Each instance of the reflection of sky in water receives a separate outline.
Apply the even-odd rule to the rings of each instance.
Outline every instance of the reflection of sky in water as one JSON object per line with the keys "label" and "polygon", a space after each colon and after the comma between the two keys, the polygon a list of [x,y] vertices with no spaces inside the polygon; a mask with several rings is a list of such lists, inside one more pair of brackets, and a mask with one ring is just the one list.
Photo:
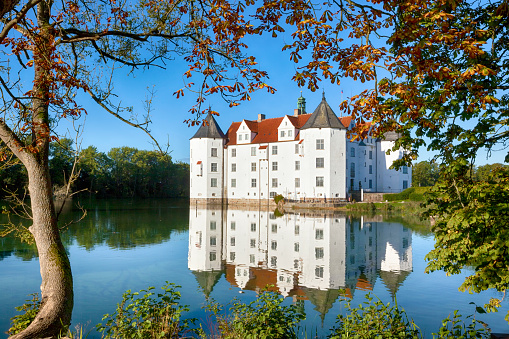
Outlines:
{"label": "reflection of sky in water", "polygon": [[[482,306],[490,297],[500,297],[498,293],[489,291],[480,295],[472,295],[456,291],[465,275],[448,277],[441,272],[424,274],[425,263],[424,256],[433,246],[433,238],[421,232],[412,232],[413,225],[337,216],[288,214],[273,220],[268,212],[229,210],[224,216],[221,211],[189,209],[186,205],[175,206],[175,202],[166,200],[129,203],[107,200],[90,207],[87,219],[78,225],[73,225],[64,235],[74,274],[75,298],[73,324],[82,324],[89,330],[99,323],[103,314],[113,312],[124,291],[128,289],[135,291],[151,286],[161,287],[167,280],[182,286],[182,302],[191,306],[190,317],[200,318],[206,323],[206,315],[202,309],[208,294],[220,303],[227,303],[235,297],[247,302],[255,298],[257,289],[270,282],[287,296],[285,303],[290,304],[296,300],[304,300],[307,317],[302,326],[319,333],[333,325],[336,315],[345,308],[339,301],[339,288],[343,288],[353,297],[352,304],[356,305],[364,301],[363,295],[371,291],[384,302],[390,302],[395,292],[398,302],[428,335],[440,325],[440,321],[455,309],[466,315],[473,313],[472,301]],[[9,292],[0,294],[0,338],[5,338],[9,320],[15,313],[14,306],[22,305],[28,294],[38,291],[40,282],[38,262],[24,246],[0,239],[0,250],[4,255],[0,262],[0,290]],[[483,315],[480,319],[487,321],[494,331],[509,332],[509,327],[503,319],[509,307],[508,302],[504,300],[502,310],[496,314]],[[210,261],[212,251],[216,252],[216,261]],[[210,221],[216,221],[215,230],[210,229]],[[210,236],[216,236],[215,245],[211,245]],[[256,224],[255,231],[251,231],[252,223]],[[246,293],[239,294],[242,286]]]}

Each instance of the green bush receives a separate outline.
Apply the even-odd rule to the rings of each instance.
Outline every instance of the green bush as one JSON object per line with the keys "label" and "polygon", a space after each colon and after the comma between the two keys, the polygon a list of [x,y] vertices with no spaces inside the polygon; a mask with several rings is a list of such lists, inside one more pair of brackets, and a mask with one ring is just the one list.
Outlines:
{"label": "green bush", "polygon": [[261,339],[268,338],[298,338],[297,327],[300,321],[306,318],[302,309],[295,305],[281,306],[284,298],[274,292],[264,291],[254,301],[248,304],[244,304],[237,300],[233,304],[230,309],[231,315],[224,317],[219,316],[220,307],[216,304],[212,308],[209,306],[216,316],[220,335],[215,337],[222,338]]}
{"label": "green bush", "polygon": [[397,305],[393,306],[389,303],[386,305],[379,300],[374,301],[370,294],[366,294],[366,301],[357,308],[352,308],[349,301],[346,304],[347,315],[338,315],[336,322],[336,326],[332,328],[329,338],[339,339],[342,338],[375,338],[379,339],[390,338],[418,338],[422,337],[419,330],[412,320],[409,320],[404,309],[400,309]]}
{"label": "green bush", "polygon": [[29,295],[32,299],[24,300],[27,302],[21,306],[15,307],[16,310],[23,313],[15,316],[10,319],[12,324],[6,334],[12,335],[16,334],[20,332],[26,328],[35,318],[39,310],[41,302],[40,300],[39,293],[34,293]]}
{"label": "green bush", "polygon": [[[470,322],[467,326],[462,319],[462,316],[455,309],[452,319],[448,317],[442,321],[442,325],[438,332],[433,334],[433,338],[462,338],[466,339],[473,338],[485,338],[487,339],[491,337],[490,332],[486,327],[488,326],[485,323],[475,319],[472,315],[466,317],[466,319],[470,319]],[[477,307],[482,310],[481,314],[486,312],[481,308]]]}
{"label": "green bush", "polygon": [[103,333],[103,338],[128,338],[132,339],[136,338],[140,339],[151,338],[181,338],[186,332],[192,332],[190,326],[195,320],[193,319],[181,320],[182,313],[189,310],[187,304],[183,306],[179,304],[181,293],[175,290],[181,286],[166,282],[166,285],[162,287],[163,293],[156,294],[152,291],[155,287],[150,287],[146,290],[142,290],[133,293],[129,290],[123,294],[122,302],[118,304],[115,312],[111,315],[107,314],[103,316],[102,321],[106,320],[105,324],[99,324],[96,326],[99,332]]}
{"label": "green bush", "polygon": [[279,194],[274,197],[274,202],[277,204],[279,204],[280,201],[285,199],[284,198],[281,194]]}

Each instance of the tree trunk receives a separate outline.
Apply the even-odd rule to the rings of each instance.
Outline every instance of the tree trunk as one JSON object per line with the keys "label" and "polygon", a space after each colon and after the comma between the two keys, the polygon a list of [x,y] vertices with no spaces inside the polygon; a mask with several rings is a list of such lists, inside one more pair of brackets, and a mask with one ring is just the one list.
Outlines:
{"label": "tree trunk", "polygon": [[40,269],[42,279],[41,290],[41,307],[34,321],[24,330],[10,338],[15,339],[56,338],[63,333],[70,323],[73,306],[73,292],[72,275],[70,263],[60,237],[55,211],[48,163],[50,134],[49,109],[51,98],[51,86],[55,80],[51,71],[53,66],[54,28],[49,24],[52,1],[41,1],[37,6],[37,21],[41,31],[34,37],[34,83],[32,92],[31,123],[32,136],[30,145],[21,149],[12,140],[16,138],[9,134],[9,129],[2,125],[0,130],[2,138],[23,163],[28,172],[30,197],[33,223],[28,229],[33,235],[38,249]]}
{"label": "tree trunk", "polygon": [[41,292],[42,301],[40,310],[35,319],[25,330],[9,339],[33,338],[55,338],[60,334],[64,335],[65,328],[70,324],[73,306],[73,287],[70,263],[60,238],[55,212],[47,161],[40,163],[34,157],[26,163],[29,179],[29,188],[33,218],[33,224],[29,229],[33,235],[38,249],[41,277],[42,277]]}

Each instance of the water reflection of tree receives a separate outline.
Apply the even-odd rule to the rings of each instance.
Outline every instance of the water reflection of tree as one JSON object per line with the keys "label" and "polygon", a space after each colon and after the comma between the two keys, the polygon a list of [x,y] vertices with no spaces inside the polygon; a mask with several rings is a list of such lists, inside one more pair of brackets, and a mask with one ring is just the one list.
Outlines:
{"label": "water reflection of tree", "polygon": [[[75,244],[90,251],[100,244],[116,249],[129,249],[135,247],[161,243],[169,240],[173,232],[179,233],[187,231],[188,225],[188,213],[186,201],[170,199],[152,199],[142,200],[112,199],[98,200],[93,199],[80,202],[87,211],[87,217],[78,223],[69,225],[62,232],[62,240],[66,248]],[[0,239],[0,260],[13,255],[23,260],[31,260],[38,257],[36,247],[21,242],[16,238],[8,236]],[[82,212],[77,206],[78,202],[73,201],[74,207],[63,213],[61,217],[60,225],[65,225],[71,221],[79,219]],[[21,222],[19,219],[14,222]]]}

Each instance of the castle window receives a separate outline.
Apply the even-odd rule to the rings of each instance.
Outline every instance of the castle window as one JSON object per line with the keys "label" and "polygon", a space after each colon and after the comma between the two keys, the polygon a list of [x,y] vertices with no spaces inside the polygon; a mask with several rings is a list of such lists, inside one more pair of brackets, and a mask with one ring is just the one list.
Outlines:
{"label": "castle window", "polygon": [[403,180],[403,189],[407,189],[408,187],[408,181],[407,180]]}
{"label": "castle window", "polygon": [[295,161],[295,170],[300,170],[300,161]]}
{"label": "castle window", "polygon": [[216,230],[216,221],[210,221],[209,228],[210,226],[210,230]]}
{"label": "castle window", "polygon": [[277,171],[278,169],[278,162],[272,162],[272,169],[273,171]]}
{"label": "castle window", "polygon": [[236,179],[231,179],[231,187],[234,188],[236,187]]}
{"label": "castle window", "polygon": [[318,240],[322,240],[324,238],[324,234],[323,229],[316,229],[315,232],[315,239]]}
{"label": "castle window", "polygon": [[300,248],[300,244],[297,242],[295,242],[294,245],[294,252],[299,252]]}
{"label": "castle window", "polygon": [[210,188],[211,187],[217,187],[217,178],[211,178]]}
{"label": "castle window", "polygon": [[271,244],[271,249],[273,250],[277,250],[277,241],[272,241]]}
{"label": "castle window", "polygon": [[316,247],[315,250],[315,259],[323,259],[324,255],[324,248],[322,247]]}
{"label": "castle window", "polygon": [[271,265],[272,267],[276,267],[277,265],[277,258],[276,256],[272,256],[271,259]]}
{"label": "castle window", "polygon": [[234,148],[232,149],[231,150],[231,155],[232,157],[236,157],[236,149]]}
{"label": "castle window", "polygon": [[211,148],[211,157],[217,157],[217,148]]}
{"label": "castle window", "polygon": [[322,176],[317,176],[316,179],[316,187],[324,187],[324,177]]}
{"label": "castle window", "polygon": [[323,150],[324,148],[324,139],[316,139],[316,149],[319,150]]}
{"label": "castle window", "polygon": [[256,171],[256,167],[257,167],[255,162],[252,162],[251,165],[251,171]]}
{"label": "castle window", "polygon": [[271,224],[271,229],[272,233],[277,233],[277,228],[278,230],[277,224]]}
{"label": "castle window", "polygon": [[235,257],[235,252],[230,252],[230,260],[233,261],[234,261],[236,256]]}
{"label": "castle window", "polygon": [[273,145],[272,148],[272,155],[276,155],[278,154],[277,145]]}
{"label": "castle window", "polygon": [[372,152],[370,149],[369,154],[369,159],[372,159]]}
{"label": "castle window", "polygon": [[350,168],[350,177],[353,178],[355,177],[355,163],[352,162]]}
{"label": "castle window", "polygon": [[372,174],[372,169],[373,169],[371,164],[370,166],[369,164],[369,174]]}
{"label": "castle window", "polygon": [[251,186],[252,188],[256,188],[257,182],[256,183],[256,178],[252,178],[254,179],[251,179]]}
{"label": "castle window", "polygon": [[211,172],[217,172],[217,163],[211,163]]}
{"label": "castle window", "polygon": [[372,181],[370,178],[369,183],[369,189],[372,189]]}
{"label": "castle window", "polygon": [[402,169],[403,174],[408,174],[408,167],[407,166],[403,166]]}
{"label": "castle window", "polygon": [[250,239],[250,246],[251,248],[255,248],[256,246],[256,239],[252,238],[254,239]]}
{"label": "castle window", "polygon": [[250,254],[250,263],[253,264],[255,263],[255,255],[254,254]]}
{"label": "castle window", "polygon": [[235,246],[235,237],[231,237],[230,240],[230,244],[231,246]]}
{"label": "castle window", "polygon": [[236,163],[232,163],[231,166],[231,172],[236,172]]}
{"label": "castle window", "polygon": [[270,192],[269,195],[270,198],[273,198],[277,195],[276,192]]}
{"label": "castle window", "polygon": [[212,237],[210,237],[210,245],[212,246],[216,246],[216,237],[214,236]]}
{"label": "castle window", "polygon": [[299,152],[299,144],[295,144],[295,154],[298,154]]}
{"label": "castle window", "polygon": [[316,168],[324,168],[324,158],[316,158]]}
{"label": "castle window", "polygon": [[300,178],[295,178],[295,186],[296,188],[300,188]]}
{"label": "castle window", "polygon": [[209,255],[209,261],[215,261],[216,259],[216,252],[210,252]]}
{"label": "castle window", "polygon": [[355,157],[355,148],[353,147],[351,147],[351,157]]}
{"label": "castle window", "polygon": [[322,266],[316,266],[315,271],[315,277],[318,278],[323,278],[324,271],[324,267]]}
{"label": "castle window", "polygon": [[236,228],[236,223],[237,222],[233,221],[231,223],[231,230],[235,230]]}
{"label": "castle window", "polygon": [[252,232],[256,232],[256,223],[251,223],[251,230]]}
{"label": "castle window", "polygon": [[272,186],[273,188],[278,187],[278,179],[276,178],[272,178]]}
{"label": "castle window", "polygon": [[256,147],[251,147],[251,156],[256,156]]}

